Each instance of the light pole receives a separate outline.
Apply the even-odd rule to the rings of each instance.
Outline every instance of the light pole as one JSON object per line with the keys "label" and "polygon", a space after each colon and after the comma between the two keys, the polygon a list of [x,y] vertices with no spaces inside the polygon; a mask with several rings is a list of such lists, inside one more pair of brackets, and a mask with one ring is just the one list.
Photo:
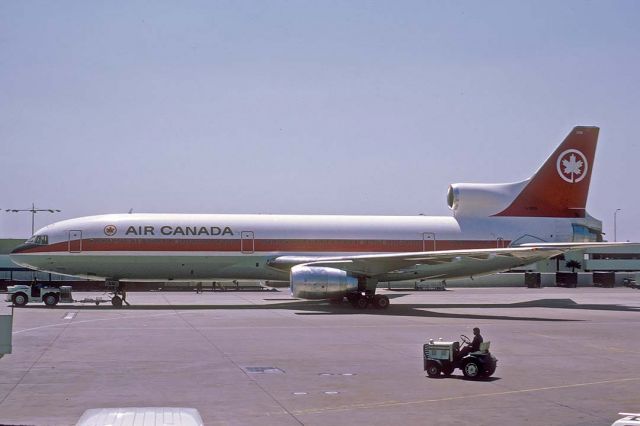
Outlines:
{"label": "light pole", "polygon": [[614,242],[617,242],[617,213],[622,210],[619,208],[614,211]]}
{"label": "light pole", "polygon": [[9,212],[17,213],[20,212],[31,212],[32,216],[32,222],[31,226],[32,232],[31,230],[31,235],[33,235],[35,230],[35,214],[38,212],[48,212],[52,213],[61,212],[61,210],[57,209],[46,209],[36,208],[34,203],[32,203],[32,207],[29,209],[7,209],[4,211]]}

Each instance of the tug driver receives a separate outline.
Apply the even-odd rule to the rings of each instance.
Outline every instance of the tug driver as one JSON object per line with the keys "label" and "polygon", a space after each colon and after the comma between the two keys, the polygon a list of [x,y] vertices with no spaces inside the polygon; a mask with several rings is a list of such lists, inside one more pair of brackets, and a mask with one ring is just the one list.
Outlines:
{"label": "tug driver", "polygon": [[474,338],[470,345],[463,347],[460,351],[459,357],[462,358],[468,354],[468,353],[478,351],[480,348],[480,344],[484,341],[480,333],[480,329],[476,326],[473,330]]}

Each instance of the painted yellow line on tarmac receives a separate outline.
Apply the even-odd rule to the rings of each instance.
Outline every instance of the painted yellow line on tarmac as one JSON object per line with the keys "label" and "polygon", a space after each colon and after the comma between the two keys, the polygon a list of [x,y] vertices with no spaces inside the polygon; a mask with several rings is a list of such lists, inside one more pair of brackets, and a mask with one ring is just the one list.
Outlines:
{"label": "painted yellow line on tarmac", "polygon": [[599,385],[613,384],[640,381],[640,377],[630,378],[564,385],[554,386],[516,390],[486,393],[471,395],[457,396],[433,399],[429,399],[410,401],[384,401],[373,403],[365,403],[340,406],[301,410],[291,412],[296,415],[307,414],[316,414],[325,412],[346,411],[361,409],[382,408],[442,402],[467,399],[530,393],[551,390],[565,389]]}

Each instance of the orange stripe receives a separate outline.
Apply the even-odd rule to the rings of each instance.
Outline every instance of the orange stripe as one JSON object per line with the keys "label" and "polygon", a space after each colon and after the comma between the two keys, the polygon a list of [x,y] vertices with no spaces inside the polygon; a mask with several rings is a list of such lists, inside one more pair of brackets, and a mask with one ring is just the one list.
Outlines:
{"label": "orange stripe", "polygon": [[[411,240],[334,240],[324,239],[320,240],[302,239],[254,239],[254,248],[255,252],[294,252],[315,253],[350,252],[357,253],[434,251],[433,241]],[[240,252],[242,239],[234,239],[120,239],[82,239],[82,252],[109,251],[115,252],[122,251],[146,251],[155,252],[168,251],[187,252],[191,251],[228,252]],[[436,240],[434,249],[441,250],[472,249],[494,248],[498,247],[498,242],[494,240]],[[58,252],[69,252],[69,242],[65,241],[47,246],[38,246],[23,249],[19,253]],[[79,248],[79,243],[76,239],[71,245],[73,250]],[[251,240],[245,240],[244,248],[251,247]],[[508,245],[510,241],[501,241],[501,247]]]}

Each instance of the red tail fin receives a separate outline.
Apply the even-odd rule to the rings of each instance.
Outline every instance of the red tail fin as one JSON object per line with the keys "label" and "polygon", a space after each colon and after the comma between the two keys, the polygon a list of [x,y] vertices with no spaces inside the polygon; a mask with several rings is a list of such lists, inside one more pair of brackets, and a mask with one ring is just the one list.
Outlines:
{"label": "red tail fin", "polygon": [[598,136],[599,128],[579,126],[574,128],[562,143],[530,180],[524,188],[507,208],[494,216],[558,217],[585,217],[585,211]]}

